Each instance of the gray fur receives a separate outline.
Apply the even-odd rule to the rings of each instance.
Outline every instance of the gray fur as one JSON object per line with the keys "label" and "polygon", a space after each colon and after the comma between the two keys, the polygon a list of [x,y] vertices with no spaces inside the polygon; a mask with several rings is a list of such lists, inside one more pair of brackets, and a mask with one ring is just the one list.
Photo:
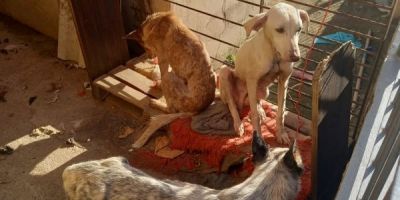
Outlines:
{"label": "gray fur", "polygon": [[[150,176],[138,169],[131,167],[125,158],[121,157],[113,157],[101,160],[83,162],[69,166],[64,171],[62,176],[67,197],[71,200],[85,199],[102,200],[106,199],[119,200],[125,199],[144,200],[157,200],[161,199],[170,200],[197,199],[212,200],[217,199],[222,200],[245,199],[288,200],[295,199],[300,187],[300,174],[295,171],[288,168],[283,161],[283,157],[288,153],[293,153],[287,148],[273,148],[268,151],[267,158],[258,162],[252,175],[243,182],[235,186],[221,190],[217,190],[199,185],[184,182],[167,180],[159,180]],[[301,158],[295,156],[294,158],[297,165],[302,167]]]}

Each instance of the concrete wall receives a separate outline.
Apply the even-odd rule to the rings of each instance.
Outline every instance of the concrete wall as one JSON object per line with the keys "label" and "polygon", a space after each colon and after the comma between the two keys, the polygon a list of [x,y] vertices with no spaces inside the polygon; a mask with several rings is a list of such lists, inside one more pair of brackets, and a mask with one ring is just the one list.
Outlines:
{"label": "concrete wall", "polygon": [[[209,16],[175,5],[171,5],[172,10],[176,12],[190,28],[238,46],[245,40],[245,30],[240,26]],[[178,0],[177,2],[194,8],[229,20],[243,24],[245,20],[249,19],[249,14],[258,14],[259,8],[233,0],[222,0],[224,1],[206,0],[201,1],[195,0]],[[210,56],[215,57],[221,60],[225,60],[226,56],[230,54],[235,54],[235,48],[226,44],[214,40],[204,36],[201,36],[202,41],[205,43],[210,54]],[[218,67],[219,63],[215,63],[214,67]],[[255,0],[254,3],[259,3],[259,0]]]}
{"label": "concrete wall", "polygon": [[[153,12],[171,10],[175,12],[184,22],[188,27],[216,38],[220,39],[238,46],[245,40],[245,32],[243,28],[237,25],[230,23],[224,21],[174,4],[167,3],[162,0],[149,0],[150,7]],[[244,21],[248,19],[250,14],[254,15],[259,12],[259,8],[254,6],[239,2],[236,0],[179,0],[174,0],[174,2],[188,6],[229,20],[243,24]],[[235,53],[235,49],[231,46],[227,45],[204,36],[199,36],[206,45],[207,49],[212,57],[215,57],[224,61],[227,55]],[[213,66],[217,68],[222,64],[218,62],[213,62]],[[252,2],[259,4],[261,0],[249,0]]]}
{"label": "concrete wall", "polygon": [[59,38],[58,37],[58,20],[59,13],[58,0],[0,0],[0,13],[10,16],[15,19],[24,24],[29,26],[42,33],[55,39]]}

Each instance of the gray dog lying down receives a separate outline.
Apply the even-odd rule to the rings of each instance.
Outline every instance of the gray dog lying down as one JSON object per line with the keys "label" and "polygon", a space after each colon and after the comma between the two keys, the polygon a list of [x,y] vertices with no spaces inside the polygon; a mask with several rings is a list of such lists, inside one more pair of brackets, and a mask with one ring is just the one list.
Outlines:
{"label": "gray dog lying down", "polygon": [[72,165],[66,168],[63,173],[64,188],[68,199],[74,200],[81,199],[111,199],[115,200],[124,199],[149,200],[168,199],[174,200],[193,199],[219,199],[223,200],[244,199],[257,199],[288,200],[295,199],[300,188],[300,177],[303,167],[300,155],[296,148],[295,141],[288,150],[288,148],[269,148],[261,138],[254,131],[252,145],[253,157],[253,161],[255,165],[255,169],[251,176],[242,183],[232,187],[221,190],[217,190],[194,184],[183,182],[167,180],[159,180],[150,176],[138,169],[131,167],[126,159],[122,157],[113,157],[101,160],[89,161]]}

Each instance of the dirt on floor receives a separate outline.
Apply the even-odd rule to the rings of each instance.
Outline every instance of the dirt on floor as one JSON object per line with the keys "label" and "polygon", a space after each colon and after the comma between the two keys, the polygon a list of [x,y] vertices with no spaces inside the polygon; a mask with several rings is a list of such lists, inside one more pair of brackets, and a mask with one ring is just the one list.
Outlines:
{"label": "dirt on floor", "polygon": [[[139,110],[123,101],[109,96],[106,101],[100,101],[93,98],[90,91],[87,87],[88,78],[85,69],[76,68],[72,63],[57,59],[57,42],[5,16],[0,15],[0,149],[0,200],[29,199],[64,199],[61,174],[66,167],[74,163],[118,155],[132,157],[131,143],[140,136],[140,131],[144,123]],[[232,179],[229,175],[213,173],[208,175],[182,172],[167,176],[156,172],[142,169],[148,173],[160,178],[178,179],[190,182],[202,184],[216,188],[223,188],[238,182],[243,179]],[[125,138],[119,138],[127,127],[135,130],[131,135]],[[153,141],[144,148],[151,149]],[[12,150],[3,148],[9,146]]]}
{"label": "dirt on floor", "polygon": [[66,166],[81,161],[102,158],[114,155],[122,155],[127,154],[131,141],[117,139],[123,127],[136,127],[137,123],[132,115],[111,103],[98,101],[92,98],[90,90],[85,88],[84,84],[87,80],[86,70],[76,68],[68,62],[61,61],[56,58],[57,42],[30,29],[4,16],[0,16],[0,146],[7,145],[15,150],[8,155],[5,151],[0,154],[0,199],[4,200],[21,199],[64,199],[64,193],[62,187],[61,173]]}

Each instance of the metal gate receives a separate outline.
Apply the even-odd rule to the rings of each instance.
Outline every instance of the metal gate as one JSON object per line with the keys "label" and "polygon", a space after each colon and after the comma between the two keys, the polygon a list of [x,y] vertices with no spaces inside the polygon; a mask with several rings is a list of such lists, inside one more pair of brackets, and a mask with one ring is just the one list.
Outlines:
{"label": "metal gate", "polygon": [[[362,122],[369,103],[368,94],[374,84],[374,80],[379,70],[379,64],[382,59],[385,42],[388,38],[390,28],[393,21],[394,11],[397,4],[396,0],[386,3],[387,5],[365,0],[353,0],[349,1],[341,0],[309,0],[305,1],[289,0],[275,0],[271,1],[257,0],[223,0],[223,3],[235,1],[238,6],[251,6],[256,11],[253,15],[262,12],[266,12],[274,4],[280,2],[285,2],[305,10],[309,13],[311,21],[308,33],[302,32],[299,43],[302,55],[302,60],[295,65],[295,70],[299,70],[307,76],[312,76],[315,68],[321,60],[343,43],[336,39],[328,38],[322,36],[332,34],[347,34],[354,37],[355,42],[359,45],[356,50],[356,68],[354,72],[353,100],[352,103],[350,133],[354,139]],[[287,106],[290,112],[298,113],[309,120],[311,117],[311,81],[306,78],[300,77],[292,76],[289,84]],[[216,7],[214,0],[202,1],[210,5],[205,8],[198,5],[198,1],[182,0],[161,0],[169,3],[177,9],[185,9],[187,15],[207,16],[228,25],[233,29],[242,27],[245,19],[235,19],[224,12],[221,14],[216,14],[210,11]],[[231,57],[236,51],[240,44],[229,41],[226,38],[213,34],[213,30],[198,28],[207,26],[206,22],[195,27],[188,26],[201,37],[229,47],[226,54],[210,54],[216,66],[223,64],[231,65]],[[268,99],[273,102],[276,102],[276,85],[272,85]],[[321,45],[313,45],[314,38],[329,44]],[[250,13],[247,18],[253,14]],[[295,107],[298,106],[297,112]]]}

